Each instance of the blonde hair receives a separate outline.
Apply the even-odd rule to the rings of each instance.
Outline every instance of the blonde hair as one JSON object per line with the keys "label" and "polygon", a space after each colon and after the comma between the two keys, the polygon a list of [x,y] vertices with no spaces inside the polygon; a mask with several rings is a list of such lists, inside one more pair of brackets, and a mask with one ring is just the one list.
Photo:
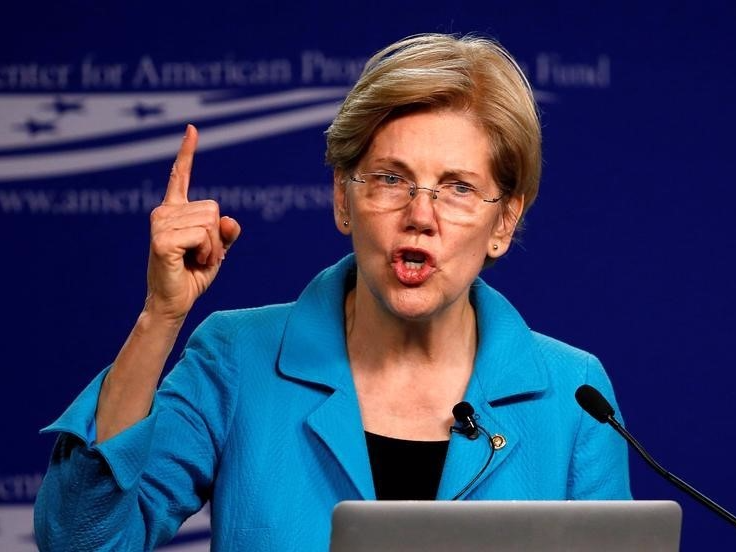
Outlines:
{"label": "blonde hair", "polygon": [[468,110],[487,133],[491,146],[491,170],[505,197],[524,196],[524,214],[537,196],[541,169],[541,132],[538,113],[531,88],[520,67],[503,47],[491,40],[474,36],[457,37],[443,34],[422,34],[403,39],[376,53],[367,63],[358,81],[350,92],[326,133],[327,141],[326,161],[335,169],[348,172],[354,169],[366,151],[377,128],[383,123],[403,113],[424,109],[458,108]]}

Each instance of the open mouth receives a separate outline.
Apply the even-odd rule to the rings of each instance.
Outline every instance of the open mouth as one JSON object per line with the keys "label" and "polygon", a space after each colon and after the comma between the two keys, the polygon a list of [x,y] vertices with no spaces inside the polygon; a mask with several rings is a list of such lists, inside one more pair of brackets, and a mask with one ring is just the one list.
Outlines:
{"label": "open mouth", "polygon": [[428,252],[424,250],[412,248],[400,248],[395,250],[392,256],[392,266],[398,280],[403,284],[409,286],[417,286],[422,284],[429,279],[435,270],[435,261],[432,255]]}

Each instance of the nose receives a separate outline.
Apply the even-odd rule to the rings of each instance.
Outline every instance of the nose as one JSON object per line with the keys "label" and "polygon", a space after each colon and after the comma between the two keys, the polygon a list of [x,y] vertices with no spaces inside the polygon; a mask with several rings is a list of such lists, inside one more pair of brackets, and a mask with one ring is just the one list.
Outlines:
{"label": "nose", "polygon": [[432,235],[437,231],[437,214],[435,210],[437,196],[435,191],[430,188],[416,186],[411,193],[411,199],[405,210],[405,226],[407,230],[412,230]]}

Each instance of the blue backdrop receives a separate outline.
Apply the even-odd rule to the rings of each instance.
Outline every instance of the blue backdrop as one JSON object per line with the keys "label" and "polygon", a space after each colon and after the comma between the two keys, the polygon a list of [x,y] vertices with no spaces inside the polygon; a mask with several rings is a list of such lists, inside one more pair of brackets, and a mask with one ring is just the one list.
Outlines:
{"label": "blue backdrop", "polygon": [[[217,281],[187,319],[186,336],[210,311],[292,300],[313,275],[349,250],[349,242],[335,231],[331,217],[330,173],[323,163],[324,129],[367,56],[391,41],[416,32],[480,32],[498,38],[522,63],[539,97],[544,131],[544,169],[540,195],[518,245],[484,276],[516,305],[532,328],[598,354],[612,378],[627,425],[664,465],[733,511],[736,507],[734,460],[736,381],[732,358],[736,312],[736,281],[733,277],[735,176],[736,5],[730,2],[594,7],[578,0],[563,7],[531,2],[378,2],[349,7],[345,2],[295,3],[249,1],[221,5],[183,0],[173,5],[78,2],[4,6],[0,51],[0,229],[2,233],[4,330],[0,333],[3,442],[0,457],[0,549],[30,550],[30,510],[53,440],[38,434],[117,353],[144,302],[149,212],[160,198],[185,122],[198,124],[201,136],[193,180],[194,195],[213,196],[243,225],[243,235],[230,254]],[[633,492],[637,499],[676,499],[684,508],[683,550],[728,550],[736,546],[736,530],[663,482],[632,455]]]}

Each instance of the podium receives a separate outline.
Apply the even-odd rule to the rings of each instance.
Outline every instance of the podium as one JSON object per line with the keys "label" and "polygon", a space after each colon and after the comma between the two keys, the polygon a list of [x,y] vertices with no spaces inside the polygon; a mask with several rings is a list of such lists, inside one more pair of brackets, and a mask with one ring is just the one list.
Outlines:
{"label": "podium", "polygon": [[332,514],[331,552],[366,552],[370,551],[473,552],[485,550],[497,552],[590,552],[616,552],[645,550],[649,552],[675,552],[679,550],[682,510],[676,502],[669,501],[382,501],[344,501],[336,506]]}

